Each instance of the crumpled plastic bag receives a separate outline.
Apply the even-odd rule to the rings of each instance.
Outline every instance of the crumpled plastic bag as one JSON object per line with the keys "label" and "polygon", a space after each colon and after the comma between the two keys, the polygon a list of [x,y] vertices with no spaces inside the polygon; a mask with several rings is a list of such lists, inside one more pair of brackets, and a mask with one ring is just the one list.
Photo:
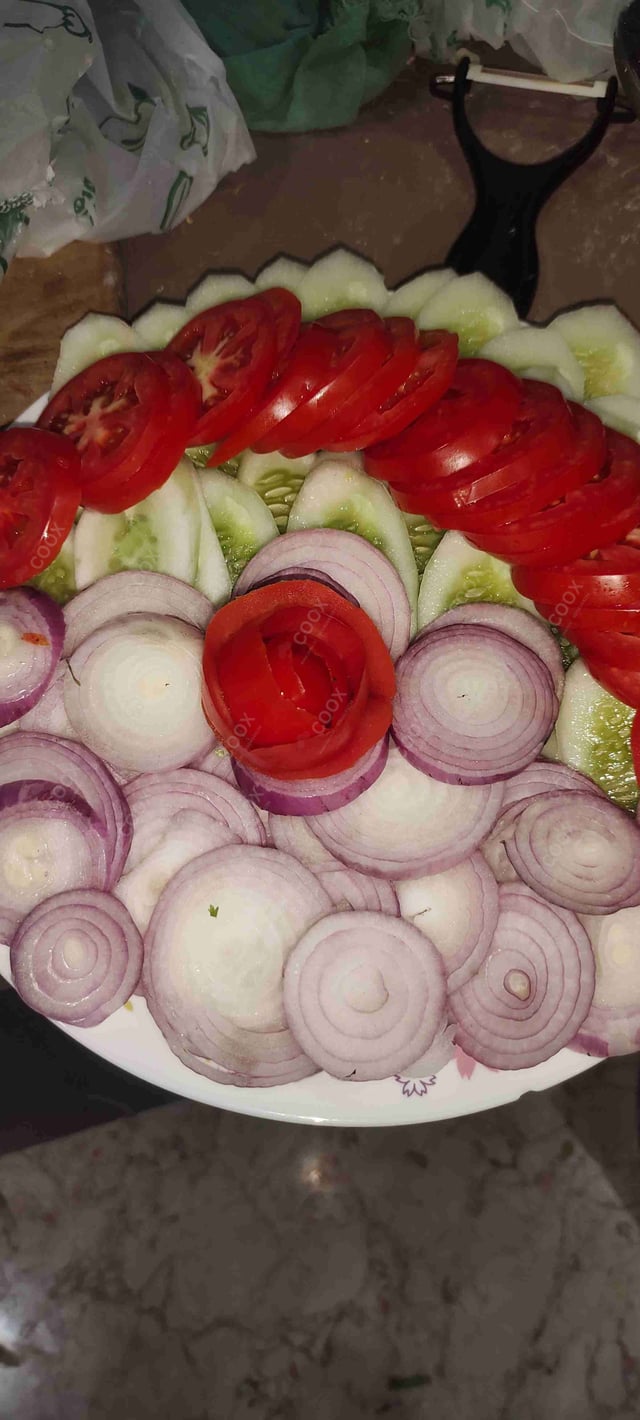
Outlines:
{"label": "crumpled plastic bag", "polygon": [[412,20],[411,31],[418,52],[440,61],[453,59],[457,50],[468,41],[484,41],[497,49],[508,42],[516,52],[560,82],[574,82],[615,72],[613,53],[613,34],[618,16],[630,0],[421,0],[419,15]]}
{"label": "crumpled plastic bag", "polygon": [[73,0],[73,5],[45,0],[0,0],[0,279],[12,255],[47,256],[74,239],[105,241],[142,233],[166,231],[188,216],[214,189],[224,174],[255,158],[255,150],[239,107],[227,83],[224,66],[177,0]]}

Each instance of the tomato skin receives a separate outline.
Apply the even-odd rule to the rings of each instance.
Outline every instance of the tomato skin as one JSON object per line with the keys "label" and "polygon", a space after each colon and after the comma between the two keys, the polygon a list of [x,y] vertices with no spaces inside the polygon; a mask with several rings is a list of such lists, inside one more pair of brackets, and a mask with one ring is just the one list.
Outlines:
{"label": "tomato skin", "polygon": [[481,359],[463,359],[459,363],[451,384],[437,404],[396,438],[374,445],[364,457],[367,472],[409,492],[417,485],[448,484],[448,479],[491,453],[511,428],[522,401],[522,384],[516,377],[502,367]]}
{"label": "tomato skin", "polygon": [[595,630],[590,626],[589,621],[585,617],[584,624],[580,627],[576,643],[583,657],[601,663],[605,661],[623,670],[640,671],[640,626],[633,632],[618,630],[614,625],[606,632]]}
{"label": "tomato skin", "polygon": [[371,412],[353,432],[354,443],[348,446],[361,449],[395,437],[434,405],[448,389],[454,376],[458,360],[458,340],[456,335],[444,330],[421,330],[417,332],[419,350],[415,366],[405,383],[375,411]]}
{"label": "tomato skin", "polygon": [[275,325],[270,304],[260,296],[252,296],[244,300],[231,300],[197,314],[174,336],[167,348],[191,366],[200,386],[200,412],[188,441],[190,445],[206,444],[222,438],[258,403],[272,375],[277,359]]}
{"label": "tomato skin", "polygon": [[334,332],[315,323],[304,327],[285,364],[266,390],[261,400],[217,447],[209,462],[215,466],[235,456],[246,448],[254,448],[294,411],[302,401],[322,387],[327,367],[337,348],[337,340]]}
{"label": "tomato skin", "polygon": [[73,443],[58,434],[24,426],[0,431],[0,589],[18,586],[43,571],[55,558],[72,527],[79,506],[80,484],[80,458]]}
{"label": "tomato skin", "polygon": [[62,434],[74,441],[80,455],[83,502],[95,481],[113,476],[123,483],[138,471],[152,452],[157,439],[158,423],[166,418],[168,379],[161,366],[146,353],[122,352],[99,360],[76,375],[52,397],[38,421],[38,427]]}
{"label": "tomato skin", "polygon": [[[517,590],[534,601],[555,607],[564,603],[570,597],[569,607],[575,608],[631,609],[640,607],[640,551],[632,569],[616,571],[616,550],[614,546],[609,555],[609,549],[601,550],[592,558],[577,559],[571,564],[546,568],[513,567],[512,577]],[[628,555],[623,554],[623,562],[628,562]]]}
{"label": "tomato skin", "polygon": [[165,373],[168,381],[167,402],[163,418],[155,421],[155,444],[144,464],[130,477],[123,482],[115,476],[95,480],[86,492],[85,505],[100,512],[119,513],[143,500],[167,481],[183,455],[198,410],[200,399],[198,384],[189,367],[170,351],[153,352],[151,357]]}
{"label": "tomato skin", "polygon": [[273,287],[260,291],[260,299],[268,306],[273,326],[276,349],[276,360],[278,365],[282,364],[287,358],[294,346],[300,330],[302,311],[301,303],[294,293],[282,287]]}
{"label": "tomato skin", "polygon": [[319,388],[302,400],[286,419],[273,427],[255,446],[257,451],[263,453],[295,446],[307,453],[315,451],[318,446],[317,428],[330,416],[382,367],[390,352],[391,342],[382,320],[370,311],[338,311],[315,322],[317,326],[331,331],[337,337],[334,351],[325,371],[325,377]]}
{"label": "tomato skin", "polygon": [[[396,317],[385,320],[384,324],[390,343],[389,353],[379,369],[355,392],[344,403],[327,421],[316,430],[317,446],[330,452],[350,451],[357,447],[356,431],[370,413],[394,397],[398,389],[406,383],[416,367],[420,352],[416,330],[413,321],[405,317]],[[282,450],[290,457],[298,456],[294,445],[291,450]]]}
{"label": "tomato skin", "polygon": [[205,713],[217,735],[239,762],[286,780],[307,777],[325,778],[356,762],[389,729],[395,678],[392,662],[381,637],[366,614],[325,585],[304,578],[265,585],[229,602],[215,614],[207,629],[203,660]]}
{"label": "tomato skin", "polygon": [[630,670],[585,656],[585,662],[591,674],[608,692],[623,703],[633,708],[640,709],[640,669]]}

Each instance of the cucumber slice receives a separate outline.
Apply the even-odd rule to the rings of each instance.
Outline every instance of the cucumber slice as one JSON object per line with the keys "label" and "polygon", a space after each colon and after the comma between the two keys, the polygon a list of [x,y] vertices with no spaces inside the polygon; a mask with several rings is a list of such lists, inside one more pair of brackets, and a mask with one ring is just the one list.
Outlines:
{"label": "cucumber slice", "polygon": [[237,272],[211,274],[203,279],[188,295],[186,303],[187,320],[200,312],[232,299],[244,298],[253,294],[255,289],[245,276]]}
{"label": "cucumber slice", "polygon": [[279,532],[285,532],[291,507],[299,492],[306,477],[315,462],[314,454],[295,459],[288,459],[279,453],[258,454],[247,451],[241,457],[237,475],[240,483],[256,491],[273,516]]}
{"label": "cucumber slice", "polygon": [[560,332],[583,369],[585,380],[585,397],[589,399],[622,394],[640,398],[640,335],[614,304],[596,303],[560,313],[550,324],[549,329]]}
{"label": "cucumber slice", "polygon": [[207,509],[225,559],[232,585],[248,562],[261,547],[278,536],[278,529],[273,517],[265,503],[257,492],[226,473],[212,469],[200,474],[200,484]]}
{"label": "cucumber slice", "polygon": [[74,557],[74,546],[75,528],[73,528],[52,563],[39,574],[31,580],[30,585],[48,594],[53,600],[63,605],[71,599],[76,591]]}
{"label": "cucumber slice", "polygon": [[66,331],[61,340],[59,353],[50,388],[54,393],[77,374],[101,358],[122,351],[141,351],[143,345],[136,331],[126,322],[115,316],[89,313]]}
{"label": "cucumber slice", "polygon": [[163,349],[189,318],[185,305],[159,301],[150,306],[132,321],[132,328],[136,333],[144,349]]}
{"label": "cucumber slice", "polygon": [[336,310],[354,307],[365,307],[381,312],[385,309],[388,293],[382,276],[374,265],[344,248],[338,248],[314,263],[306,273],[297,292],[302,304],[304,318],[309,320]]}
{"label": "cucumber slice", "polygon": [[425,329],[443,328],[458,334],[461,356],[475,355],[489,340],[518,325],[518,318],[513,304],[503,291],[481,273],[474,273],[452,279],[424,305],[417,317],[418,327]]}
{"label": "cucumber slice", "polygon": [[262,269],[256,278],[255,283],[256,289],[260,291],[275,287],[282,287],[289,290],[298,295],[303,280],[309,269],[308,265],[288,257],[281,256]]}
{"label": "cucumber slice", "polygon": [[432,297],[455,277],[455,272],[450,268],[443,267],[425,271],[399,286],[395,287],[391,292],[384,311],[384,316],[406,316],[415,320],[425,305]]}
{"label": "cucumber slice", "polygon": [[619,431],[640,442],[640,401],[627,395],[602,396],[586,403],[587,407],[595,413],[607,425]]}
{"label": "cucumber slice", "polygon": [[475,548],[458,532],[449,531],[443,537],[428,563],[421,582],[418,603],[418,630],[451,608],[469,602],[481,601],[519,606],[536,613],[532,602],[520,596],[513,584],[507,564]]}
{"label": "cucumber slice", "polygon": [[419,577],[424,573],[426,566],[445,534],[442,530],[435,528],[427,521],[423,515],[403,513],[403,518],[407,527],[413,550]]}
{"label": "cucumber slice", "polygon": [[322,459],[308,475],[291,509],[288,526],[289,530],[323,527],[337,528],[357,534],[383,551],[395,567],[405,585],[412,610],[416,607],[418,576],[411,543],[403,517],[384,486],[341,460]]}
{"label": "cucumber slice", "polygon": [[192,470],[193,484],[198,511],[199,532],[197,550],[197,562],[194,585],[207,596],[215,606],[221,605],[228,600],[231,592],[231,579],[223,551],[206,504],[200,475]]}
{"label": "cucumber slice", "polygon": [[478,351],[481,357],[494,361],[519,374],[548,381],[559,386],[564,394],[581,401],[584,393],[584,374],[583,369],[560,333],[549,328],[523,325],[493,338]]}
{"label": "cucumber slice", "polygon": [[121,514],[109,515],[85,509],[81,515],[75,530],[74,551],[76,587],[81,590],[100,578],[124,569],[137,569],[164,572],[191,583],[196,579],[201,520],[196,476],[188,460],[183,459],[166,483],[142,502]]}
{"label": "cucumber slice", "polygon": [[630,744],[630,732],[635,712],[612,696],[595,681],[582,660],[578,658],[567,672],[564,691],[556,724],[557,751],[559,759],[587,774],[624,808],[635,809],[638,798],[638,786],[634,772]]}

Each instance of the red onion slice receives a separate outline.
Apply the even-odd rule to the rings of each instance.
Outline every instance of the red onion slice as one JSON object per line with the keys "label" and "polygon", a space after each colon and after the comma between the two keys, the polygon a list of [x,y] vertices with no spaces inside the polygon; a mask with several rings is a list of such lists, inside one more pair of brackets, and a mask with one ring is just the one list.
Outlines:
{"label": "red onion slice", "polygon": [[142,966],[143,949],[140,934],[123,905],[106,893],[75,890],[60,893],[34,909],[18,929],[11,946],[11,969],[16,990],[28,1006],[52,1019],[80,1026],[94,1026],[109,1016],[129,999],[138,982]]}
{"label": "red onion slice", "polygon": [[475,853],[468,859],[446,872],[400,882],[396,884],[402,915],[427,935],[434,944],[442,957],[450,991],[457,989],[473,976],[484,958],[497,926],[499,906],[497,882],[480,853]]}
{"label": "red onion slice", "polygon": [[27,587],[0,591],[0,727],[14,723],[37,703],[53,679],[61,654],[64,635],[64,618],[61,608],[45,594]]}
{"label": "red onion slice", "polygon": [[555,790],[573,790],[591,792],[602,797],[605,791],[586,775],[564,763],[539,759],[505,782],[504,790],[503,811],[511,805],[537,795]]}
{"label": "red onion slice", "polygon": [[349,769],[325,779],[305,779],[287,782],[253,771],[233,760],[236,781],[243,794],[259,807],[273,815],[304,816],[319,814],[341,807],[351,802],[373,784],[383,771],[388,755],[389,738],[385,736]]}
{"label": "red onion slice", "polygon": [[472,979],[451,994],[449,1004],[458,1026],[455,1039],[465,1052],[479,1062],[496,1069],[521,1069],[536,1066],[570,1043],[587,1015],[594,993],[595,969],[589,938],[577,918],[571,913],[542,901],[523,884],[501,886],[499,890],[500,912],[496,931],[480,968]]}
{"label": "red onion slice", "polygon": [[86,815],[69,803],[34,800],[5,806],[0,814],[0,911],[21,920],[39,903],[57,893],[73,888],[104,888],[108,875],[104,840],[87,819]]}
{"label": "red onion slice", "polygon": [[391,916],[400,916],[400,909],[397,891],[391,883],[383,879],[371,877],[336,863],[335,867],[317,867],[316,872],[319,880],[330,896],[336,910],[380,911]]}
{"label": "red onion slice", "polygon": [[102,761],[84,745],[44,734],[20,732],[0,739],[0,786],[18,781],[38,779],[71,791],[86,802],[100,826],[104,840],[108,869],[107,887],[112,887],[119,878],[129,851],[132,829],[130,812],[123,793]]}
{"label": "red onion slice", "polygon": [[214,821],[226,827],[234,838],[247,844],[264,845],[266,838],[265,831],[256,811],[237,788],[201,770],[185,768],[161,774],[140,775],[124,789],[132,818],[133,838],[126,868],[128,874],[158,848],[172,826],[185,813]]}
{"label": "red onion slice", "polygon": [[431,778],[415,767],[392,745],[385,768],[374,784],[349,805],[335,811],[308,818],[308,825],[327,850],[350,867],[385,878],[400,879],[443,871],[456,865],[475,851],[493,826],[502,804],[503,783],[469,786],[452,784]]}
{"label": "red onion slice", "polygon": [[565,678],[560,645],[546,623],[533,614],[518,607],[480,601],[465,603],[449,610],[428,625],[428,632],[462,624],[485,625],[501,631],[517,640],[534,652],[547,665],[552,677],[557,698],[561,700]]}
{"label": "red onion slice", "polygon": [[260,1074],[254,1063],[248,1074],[228,1069],[216,1061],[190,1050],[182,1037],[173,1031],[154,1003],[153,1015],[173,1053],[190,1069],[218,1083],[240,1087],[271,1087],[295,1082],[317,1073],[317,1067],[295,1047],[297,1053],[292,1055],[290,1061],[282,1061],[278,1067],[272,1067],[271,1073]]}
{"label": "red onion slice", "polygon": [[239,838],[220,820],[189,809],[181,809],[174,815],[157,845],[130,870],[122,876],[113,892],[123,902],[140,931],[145,932],[156,904],[163,890],[180,869],[203,853],[240,842]]}
{"label": "red onion slice", "polygon": [[270,815],[268,819],[268,837],[275,847],[284,852],[289,853],[299,861],[315,871],[319,868],[339,868],[343,866],[337,858],[326,849],[303,818],[295,816]]}
{"label": "red onion slice", "polygon": [[109,762],[126,770],[140,772],[170,769],[187,764],[212,744],[213,737],[201,707],[201,668],[203,635],[196,627],[169,616],[133,614],[112,620],[91,634],[70,656],[64,690],[66,712],[76,732],[87,745]]}
{"label": "red onion slice", "polygon": [[458,625],[448,629],[424,632],[397,663],[397,685],[392,732],[403,754],[418,768],[445,782],[460,784],[486,784],[513,775],[532,761],[539,753],[550,733],[559,707],[550,673],[541,658],[520,642],[491,627]]}
{"label": "red onion slice", "polygon": [[75,732],[67,715],[64,702],[64,687],[67,670],[66,661],[58,664],[54,675],[49,685],[40,699],[21,719],[19,727],[21,731],[25,730],[53,735],[64,738],[75,739]]}
{"label": "red onion slice", "polygon": [[199,756],[191,763],[189,767],[198,769],[222,779],[237,788],[237,782],[234,770],[234,762],[228,750],[216,742],[212,748],[207,749],[205,753]]}
{"label": "red onion slice", "polygon": [[79,593],[69,602],[64,611],[65,634],[64,643],[65,655],[69,656],[93,633],[115,618],[133,613],[156,613],[177,618],[196,627],[204,633],[213,613],[212,603],[203,593],[177,578],[166,574],[148,571],[125,570],[100,579]]}
{"label": "red onion slice", "polygon": [[427,1051],[444,1024],[446,992],[442,962],[433,944],[417,929],[401,919],[374,912],[344,912],[326,917],[307,930],[291,953],[285,968],[284,1001],[289,1025],[308,1057],[331,1075],[352,1081],[380,1079],[402,1071]]}
{"label": "red onion slice", "polygon": [[311,1070],[286,1024],[283,1002],[283,967],[290,950],[309,925],[331,910],[331,899],[311,872],[289,856],[272,849],[241,845],[203,854],[178,872],[162,893],[146,933],[144,983],[150,1011],[171,1045],[177,1036],[184,1051],[242,1077],[242,1083],[277,1083],[283,1072]]}
{"label": "red onion slice", "polygon": [[571,1042],[573,1048],[598,1056],[611,1056],[634,1052],[640,1049],[640,972],[639,968],[640,908],[634,906],[605,917],[585,916],[582,922],[590,940],[594,955],[596,972],[593,1002],[575,1040]]}
{"label": "red onion slice", "polygon": [[506,841],[506,852],[519,877],[549,902],[579,913],[603,915],[640,904],[640,829],[627,813],[605,797],[589,792],[556,791],[540,795],[525,802],[518,814],[513,833]]}
{"label": "red onion slice", "polygon": [[337,529],[314,528],[288,532],[261,548],[241,573],[234,590],[235,595],[243,594],[267,578],[301,567],[328,577],[351,595],[369,616],[380,632],[394,660],[407,648],[411,632],[411,611],[407,594],[399,574],[384,553],[356,534]]}

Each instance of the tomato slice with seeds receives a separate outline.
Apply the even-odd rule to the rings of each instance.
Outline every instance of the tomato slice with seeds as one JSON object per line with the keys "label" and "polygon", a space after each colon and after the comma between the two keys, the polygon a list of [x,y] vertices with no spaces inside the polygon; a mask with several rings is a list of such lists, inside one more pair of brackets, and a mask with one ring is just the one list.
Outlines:
{"label": "tomato slice with seeds", "polygon": [[273,372],[277,356],[274,319],[269,303],[257,295],[243,300],[232,300],[197,314],[175,335],[167,348],[186,362],[195,375],[200,387],[200,411],[189,441],[190,445],[204,444],[223,438],[258,403]]}
{"label": "tomato slice with seeds", "polygon": [[326,376],[327,365],[336,350],[337,340],[335,333],[315,323],[303,328],[288,359],[270,384],[259,403],[217,447],[208,463],[215,466],[235,456],[246,448],[253,448],[296,409],[303,399],[321,388]]}
{"label": "tomato slice with seeds", "polygon": [[86,489],[84,501],[87,507],[106,513],[118,513],[140,502],[165,483],[176,467],[184,452],[198,412],[200,397],[198,384],[190,368],[169,350],[152,353],[150,358],[156,362],[166,376],[168,382],[167,399],[163,419],[155,421],[155,443],[147,459],[130,477],[123,479],[116,473],[96,480]]}
{"label": "tomato slice with seeds", "polygon": [[99,360],[74,377],[54,395],[38,421],[38,427],[67,436],[75,445],[80,456],[83,502],[95,480],[114,477],[123,482],[132,477],[150,455],[157,441],[159,427],[167,418],[168,379],[161,366],[147,354],[124,352]]}
{"label": "tomato slice with seeds", "polygon": [[73,444],[60,435],[28,427],[15,427],[0,433],[0,587],[6,588],[19,585],[43,571],[54,559],[72,528],[79,504],[80,486],[80,458]]}

